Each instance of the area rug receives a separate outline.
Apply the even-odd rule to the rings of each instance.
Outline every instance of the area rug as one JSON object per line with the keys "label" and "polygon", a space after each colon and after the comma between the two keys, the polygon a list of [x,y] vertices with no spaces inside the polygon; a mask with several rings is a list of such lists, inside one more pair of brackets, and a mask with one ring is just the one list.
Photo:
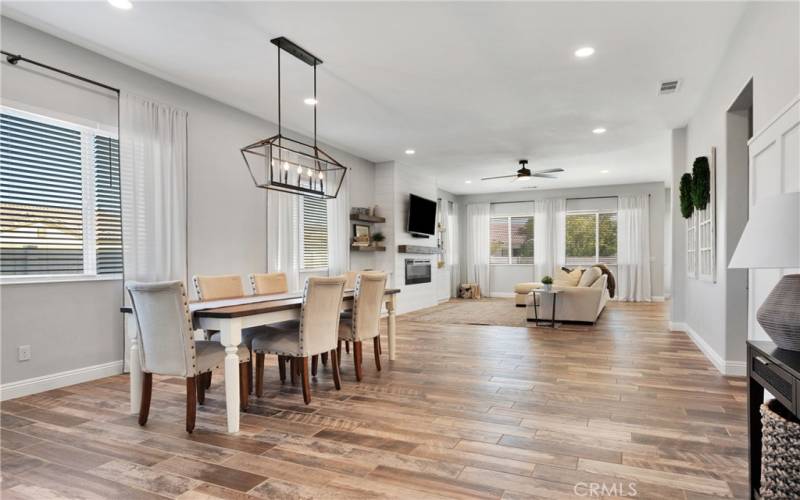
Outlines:
{"label": "area rug", "polygon": [[513,298],[483,298],[479,300],[454,299],[442,304],[403,315],[403,318],[409,321],[448,324],[463,324],[526,327],[527,324],[524,307],[516,307]]}

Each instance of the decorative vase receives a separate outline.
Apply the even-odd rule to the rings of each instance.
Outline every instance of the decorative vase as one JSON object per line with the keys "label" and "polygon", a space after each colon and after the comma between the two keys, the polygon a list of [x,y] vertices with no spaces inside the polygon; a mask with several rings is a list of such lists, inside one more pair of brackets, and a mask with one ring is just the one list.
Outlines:
{"label": "decorative vase", "polygon": [[784,275],[757,311],[757,321],[769,336],[779,348],[794,351],[800,351],[800,274]]}
{"label": "decorative vase", "polygon": [[543,287],[544,291],[549,292],[550,292],[552,288],[552,284],[544,284]]}

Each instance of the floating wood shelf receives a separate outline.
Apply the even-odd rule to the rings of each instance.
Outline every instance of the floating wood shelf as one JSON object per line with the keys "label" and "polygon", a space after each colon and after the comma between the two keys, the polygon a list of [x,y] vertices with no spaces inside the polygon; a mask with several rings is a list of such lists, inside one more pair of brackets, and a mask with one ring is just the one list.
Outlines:
{"label": "floating wood shelf", "polygon": [[350,220],[355,221],[369,223],[386,223],[386,218],[372,215],[362,214],[350,214]]}
{"label": "floating wood shelf", "polygon": [[417,254],[439,254],[443,252],[437,247],[422,246],[410,245],[398,245],[398,253]]}
{"label": "floating wood shelf", "polygon": [[382,252],[386,251],[386,247],[380,246],[363,246],[351,245],[351,250],[361,252]]}

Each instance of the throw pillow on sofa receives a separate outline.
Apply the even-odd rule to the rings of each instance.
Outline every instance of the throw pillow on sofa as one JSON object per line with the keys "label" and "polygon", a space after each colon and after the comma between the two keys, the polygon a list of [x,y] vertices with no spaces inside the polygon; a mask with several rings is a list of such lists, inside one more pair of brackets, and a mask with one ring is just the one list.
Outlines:
{"label": "throw pillow on sofa", "polygon": [[576,268],[571,271],[567,272],[562,269],[558,270],[554,279],[554,285],[559,286],[564,286],[573,287],[577,286],[583,272],[583,268]]}
{"label": "throw pillow on sofa", "polygon": [[599,277],[603,274],[601,270],[597,267],[591,267],[586,269],[581,276],[577,286],[582,287],[588,287],[592,286]]}

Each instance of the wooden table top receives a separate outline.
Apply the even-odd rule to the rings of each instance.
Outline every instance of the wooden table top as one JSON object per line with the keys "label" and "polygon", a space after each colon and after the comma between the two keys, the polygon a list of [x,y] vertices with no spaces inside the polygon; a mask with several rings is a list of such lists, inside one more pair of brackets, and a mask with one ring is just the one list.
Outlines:
{"label": "wooden table top", "polygon": [[[281,300],[270,300],[269,296],[264,296],[265,301],[245,304],[198,310],[194,312],[194,316],[200,318],[233,318],[280,311],[285,310],[299,308],[302,303],[302,297],[293,298]],[[400,293],[400,289],[385,289],[385,295],[394,295]],[[353,296],[353,291],[346,291],[344,294],[344,300],[352,300]]]}

